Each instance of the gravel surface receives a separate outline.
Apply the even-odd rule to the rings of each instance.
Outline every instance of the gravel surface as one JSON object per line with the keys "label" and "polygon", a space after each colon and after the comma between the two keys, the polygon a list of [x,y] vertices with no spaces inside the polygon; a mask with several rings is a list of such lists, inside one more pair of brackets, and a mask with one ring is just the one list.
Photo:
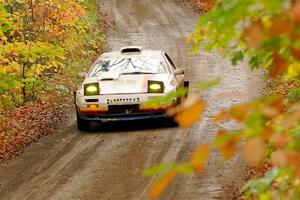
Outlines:
{"label": "gravel surface", "polygon": [[[125,1],[115,0],[104,0],[99,2],[102,11],[109,13],[116,23],[115,27],[108,32],[108,45],[115,50],[125,45],[140,45],[146,48],[166,50],[178,66],[183,67],[193,89],[197,80],[209,80],[215,77],[223,77],[222,84],[201,95],[209,104],[201,122],[188,129],[158,127],[156,123],[109,124],[106,128],[111,130],[103,130],[95,124],[93,133],[84,133],[77,131],[75,123],[75,110],[68,111],[70,116],[56,133],[44,137],[26,149],[24,153],[16,158],[0,166],[0,199],[9,200],[80,200],[142,200],[147,199],[147,191],[156,178],[142,177],[143,169],[163,162],[188,160],[193,149],[199,145],[210,142],[213,138],[218,127],[210,122],[211,117],[223,108],[259,97],[265,84],[261,73],[251,72],[246,64],[241,64],[236,67],[232,67],[229,61],[224,59],[216,52],[211,53],[201,52],[197,55],[187,56],[191,46],[185,44],[185,38],[192,32],[197,21],[197,17],[192,10],[183,6],[179,0],[129,0]],[[178,176],[175,180],[160,198],[162,200],[188,200],[235,199],[238,195],[239,187],[244,183],[246,172],[246,164],[238,157],[229,162],[221,163],[218,159],[217,152],[213,152],[213,157],[208,164],[206,172],[201,175]],[[224,122],[221,126],[232,130],[238,128],[237,124],[230,122]]]}

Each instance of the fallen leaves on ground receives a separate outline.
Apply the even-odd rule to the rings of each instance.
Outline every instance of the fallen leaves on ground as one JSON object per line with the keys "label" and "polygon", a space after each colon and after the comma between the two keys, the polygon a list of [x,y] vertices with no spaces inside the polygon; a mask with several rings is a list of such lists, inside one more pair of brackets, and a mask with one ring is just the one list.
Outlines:
{"label": "fallen leaves on ground", "polygon": [[64,115],[64,110],[71,107],[70,106],[54,104],[49,102],[39,100],[35,102],[29,103],[21,107],[15,109],[4,114],[4,116],[0,124],[1,129],[0,136],[0,163],[11,158],[16,155],[20,154],[24,149],[27,145],[39,139],[43,135],[53,132],[53,131],[57,124],[62,118]]}
{"label": "fallen leaves on ground", "polygon": [[216,0],[184,0],[184,2],[192,6],[194,10],[198,13],[204,13],[212,9],[214,6],[216,2]]}

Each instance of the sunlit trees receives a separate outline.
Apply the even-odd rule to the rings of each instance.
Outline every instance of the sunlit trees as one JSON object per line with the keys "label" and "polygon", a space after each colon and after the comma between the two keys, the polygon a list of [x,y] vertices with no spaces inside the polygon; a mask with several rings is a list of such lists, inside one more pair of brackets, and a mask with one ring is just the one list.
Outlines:
{"label": "sunlit trees", "polygon": [[77,61],[88,53],[92,54],[101,50],[100,40],[91,38],[91,34],[86,34],[93,31],[96,34],[100,35],[100,26],[94,26],[90,16],[86,16],[84,2],[80,3],[74,0],[43,0],[39,1],[35,0],[23,0],[17,1],[11,0],[5,1],[1,0],[0,3],[0,92],[0,110],[13,107],[21,104],[26,101],[36,98],[37,94],[45,84],[47,80],[62,70],[65,64],[72,59]]}

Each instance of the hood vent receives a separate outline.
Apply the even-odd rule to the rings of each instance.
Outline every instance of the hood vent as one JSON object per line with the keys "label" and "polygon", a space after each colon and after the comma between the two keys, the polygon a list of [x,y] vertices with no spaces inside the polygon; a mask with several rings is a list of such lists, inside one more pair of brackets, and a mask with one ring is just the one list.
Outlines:
{"label": "hood vent", "polygon": [[127,47],[122,47],[121,49],[121,53],[124,54],[140,53],[142,52],[142,47],[140,46],[125,46]]}

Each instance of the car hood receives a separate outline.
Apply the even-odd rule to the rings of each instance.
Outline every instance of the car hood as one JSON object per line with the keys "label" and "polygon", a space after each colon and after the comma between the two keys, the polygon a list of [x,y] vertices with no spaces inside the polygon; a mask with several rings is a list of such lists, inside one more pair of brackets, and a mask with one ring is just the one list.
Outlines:
{"label": "car hood", "polygon": [[[161,81],[164,83],[165,87],[168,87],[169,82],[172,77],[171,74],[164,73],[166,74],[154,74],[122,75],[117,78],[118,79],[108,80],[96,80],[99,82],[100,88],[100,94],[122,94],[143,93],[147,93],[148,89],[148,82],[149,80],[156,81]],[[85,83],[87,83],[95,81],[95,78],[90,78],[86,79]]]}

